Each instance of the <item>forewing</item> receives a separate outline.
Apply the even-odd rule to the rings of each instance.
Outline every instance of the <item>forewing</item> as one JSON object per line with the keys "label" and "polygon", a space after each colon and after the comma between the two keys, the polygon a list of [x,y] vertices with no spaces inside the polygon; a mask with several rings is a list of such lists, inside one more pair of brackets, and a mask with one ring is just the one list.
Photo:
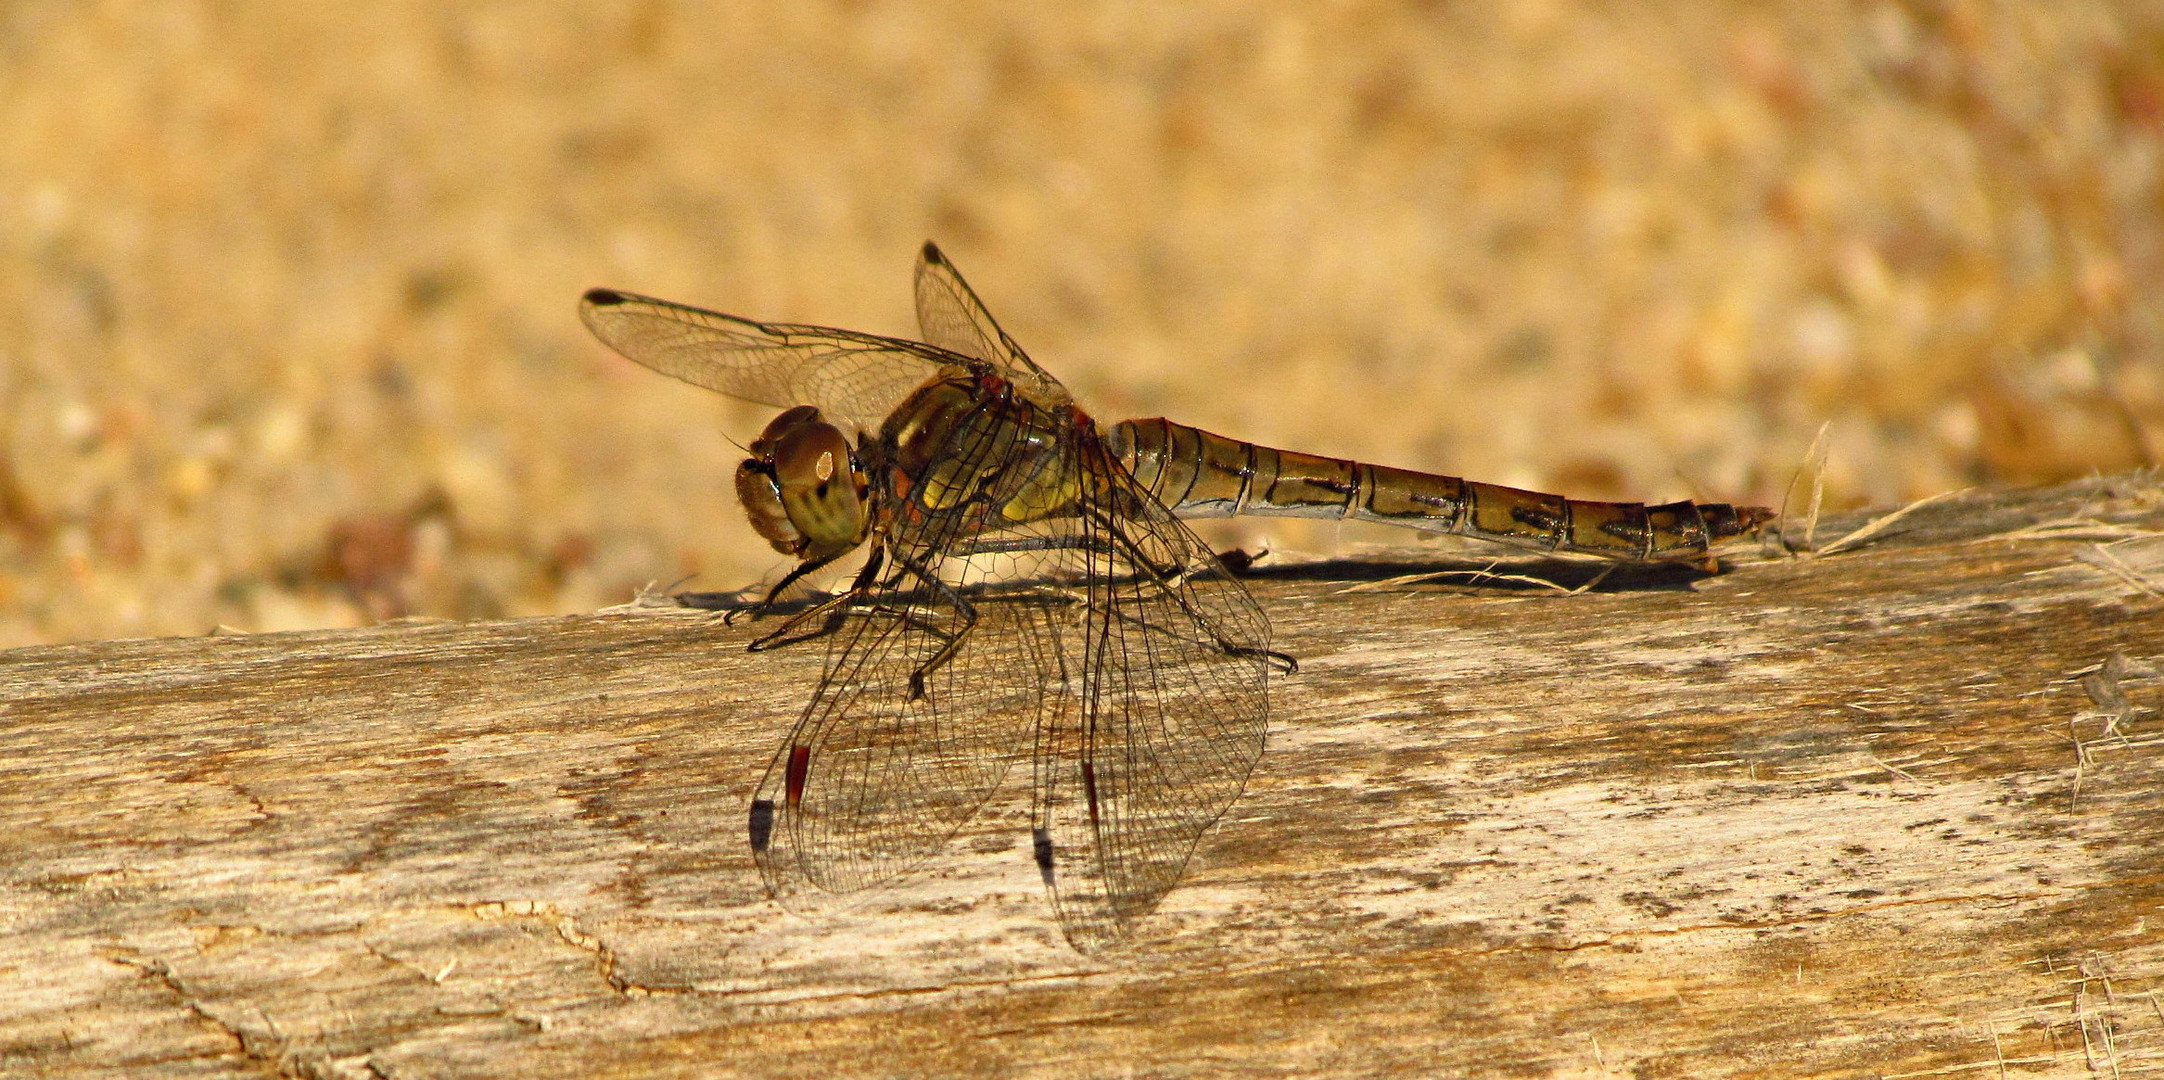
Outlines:
{"label": "forewing", "polygon": [[1076,452],[1083,467],[1083,507],[1074,524],[1082,540],[1069,548],[1087,600],[1078,640],[1066,650],[1080,661],[1078,692],[1049,698],[1035,751],[1036,857],[1070,942],[1088,952],[1121,940],[1179,879],[1200,836],[1236,800],[1263,748],[1267,719],[1268,625],[1261,611],[1202,541],[1143,490],[1113,458],[1093,431],[1081,431]]}
{"label": "forewing", "polygon": [[[784,894],[803,881],[833,892],[858,889],[898,874],[942,846],[991,794],[1009,764],[1028,750],[1048,693],[1062,667],[1056,624],[1074,604],[1059,594],[1024,589],[1011,596],[979,587],[1007,576],[1014,554],[974,552],[964,515],[919,507],[879,541],[892,569],[874,589],[851,599],[839,629],[830,636],[826,673],[805,712],[771,764],[755,796],[750,827],[753,849],[771,889]],[[1001,474],[996,464],[1010,461],[1025,433],[1018,427],[989,424],[967,426],[969,443],[941,448],[959,475]],[[920,672],[923,693],[915,693],[911,678]]]}
{"label": "forewing", "polygon": [[965,363],[965,358],[918,343],[826,327],[756,322],[703,309],[607,289],[587,291],[580,304],[581,319],[600,340],[633,361],[689,383],[749,401],[785,408],[808,403],[867,432],[876,430],[883,417],[910,392],[947,366]]}
{"label": "forewing", "polygon": [[1009,764],[1026,751],[1042,697],[1046,650],[1053,647],[1043,609],[1017,605],[977,604],[978,622],[960,653],[925,676],[925,694],[913,698],[909,676],[962,627],[958,610],[943,598],[903,586],[882,596],[877,606],[851,614],[830,640],[826,676],[788,740],[781,746],[754,796],[751,827],[755,855],[771,890],[785,896],[806,882],[833,893],[857,890],[901,873],[940,848],[995,790]]}
{"label": "forewing", "polygon": [[977,295],[934,243],[927,241],[920,253],[915,276],[915,295],[919,327],[924,341],[947,351],[989,362],[1006,377],[1022,386],[1027,396],[1046,409],[1071,403],[1070,397],[1058,381],[1032,361],[1018,344],[998,325]]}

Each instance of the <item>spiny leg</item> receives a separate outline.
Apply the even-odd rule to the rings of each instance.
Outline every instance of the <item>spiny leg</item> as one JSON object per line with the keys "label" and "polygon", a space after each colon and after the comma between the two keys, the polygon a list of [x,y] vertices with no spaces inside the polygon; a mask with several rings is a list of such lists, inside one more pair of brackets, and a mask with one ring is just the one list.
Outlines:
{"label": "spiny leg", "polygon": [[911,701],[925,698],[927,677],[950,660],[961,648],[978,621],[977,610],[959,592],[915,560],[898,551],[893,553],[897,566],[931,589],[933,593],[948,603],[961,623],[960,629],[939,633],[946,638],[939,650],[913,670],[909,677]]}
{"label": "spiny leg", "polygon": [[[1134,543],[1111,517],[1100,508],[1092,507],[1084,511],[1093,518],[1134,566],[1154,582],[1200,625],[1214,628],[1214,623],[1191,605],[1187,597],[1174,583],[1173,579],[1191,576],[1195,571],[1182,567],[1162,568],[1153,563]],[[1297,660],[1287,654],[1268,649],[1236,644],[1219,637],[1212,642],[1215,646],[1230,655],[1251,659],[1262,659],[1288,675],[1297,670]]]}
{"label": "spiny leg", "polygon": [[754,621],[772,612],[778,598],[791,586],[805,577],[832,563],[844,553],[837,553],[819,559],[799,563],[760,600],[748,605],[732,609],[723,615],[724,625],[733,626],[738,615],[749,612]]}
{"label": "spiny leg", "polygon": [[1115,550],[1103,541],[1084,536],[1068,535],[1037,537],[1003,537],[971,540],[956,545],[949,553],[958,556],[1062,550],[1076,550],[1099,554],[1111,554]]}
{"label": "spiny leg", "polygon": [[[1163,588],[1191,615],[1198,615],[1171,582],[1193,572],[1184,568],[1158,566],[1136,549],[1120,530],[1112,527],[1108,516],[1097,514],[1099,522],[1118,542],[1090,536],[1064,535],[1041,537],[1007,537],[969,542],[959,553],[964,554],[1031,552],[1058,550],[1074,550],[1103,555],[1123,555],[1146,576]],[[1287,654],[1217,640],[1210,643],[1231,655],[1265,660],[1286,674],[1297,670],[1297,661]],[[1144,626],[1164,634],[1163,628]],[[1123,615],[1127,622],[1140,622]]]}
{"label": "spiny leg", "polygon": [[[830,617],[837,609],[870,592],[883,561],[883,546],[874,548],[866,563],[849,588],[789,617],[779,628],[753,641],[746,649],[755,652],[816,638],[835,631],[840,625]],[[821,564],[804,564],[785,578],[755,609],[767,607],[776,593]],[[789,636],[794,629],[815,617],[827,618],[828,622],[817,631],[794,637]]]}

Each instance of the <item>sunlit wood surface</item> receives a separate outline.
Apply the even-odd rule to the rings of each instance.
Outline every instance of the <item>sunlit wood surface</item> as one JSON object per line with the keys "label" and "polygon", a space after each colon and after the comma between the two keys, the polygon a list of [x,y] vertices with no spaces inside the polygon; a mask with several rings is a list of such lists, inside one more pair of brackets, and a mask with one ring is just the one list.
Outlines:
{"label": "sunlit wood surface", "polygon": [[[1242,802],[1203,841],[1186,879],[1125,952],[1084,957],[1064,945],[1030,866],[1019,801],[1001,803],[922,873],[872,893],[787,910],[765,898],[743,837],[746,794],[819,673],[818,646],[747,656],[747,633],[687,612],[647,612],[262,636],[99,642],[0,654],[0,1072],[7,1075],[505,1077],[794,1075],[2137,1076],[2164,1069],[2164,486],[2129,476],[2040,491],[1957,497],[1919,509],[1850,551],[1803,560],[1737,551],[1724,575],[1622,570],[1587,592],[1397,580],[1404,574],[1485,566],[1464,552],[1261,570],[1253,585],[1301,671],[1276,682],[1272,740]],[[1533,561],[1498,570],[1582,583],[1591,567]],[[1821,523],[1821,547],[1858,522]]]}

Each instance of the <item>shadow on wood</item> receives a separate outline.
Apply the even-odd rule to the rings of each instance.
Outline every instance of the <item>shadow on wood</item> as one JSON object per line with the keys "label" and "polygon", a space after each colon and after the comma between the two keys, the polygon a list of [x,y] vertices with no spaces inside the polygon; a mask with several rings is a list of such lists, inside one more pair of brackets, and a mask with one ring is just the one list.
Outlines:
{"label": "shadow on wood", "polygon": [[[819,645],[746,656],[749,629],[678,611],[343,632],[93,643],[1,653],[0,1072],[430,1076],[1403,1073],[1487,1075],[2128,1075],[2164,1064],[2164,599],[2164,489],[2148,475],[1947,500],[1840,556],[1794,560],[1741,551],[1722,577],[1640,575],[1574,595],[1391,580],[1405,574],[1488,566],[1459,557],[1262,572],[1251,583],[1302,670],[1276,682],[1272,742],[1243,799],[1205,838],[1186,879],[1124,952],[1089,959],[1065,947],[1028,859],[1024,801],[998,801],[943,857],[893,887],[787,910],[765,898],[743,838],[747,793],[820,672]],[[1583,568],[1518,560],[1508,570],[1581,576]]]}

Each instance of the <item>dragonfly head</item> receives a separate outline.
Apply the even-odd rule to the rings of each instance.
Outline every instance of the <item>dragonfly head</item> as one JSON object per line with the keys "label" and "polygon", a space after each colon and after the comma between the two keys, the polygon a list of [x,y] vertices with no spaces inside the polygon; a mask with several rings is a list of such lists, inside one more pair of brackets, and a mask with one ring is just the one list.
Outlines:
{"label": "dragonfly head", "polygon": [[776,417],[750,446],[753,456],[737,467],[736,490],[752,527],[779,552],[807,561],[830,559],[859,545],[868,533],[867,480],[847,438],[838,428],[823,421],[815,406],[795,406]]}

